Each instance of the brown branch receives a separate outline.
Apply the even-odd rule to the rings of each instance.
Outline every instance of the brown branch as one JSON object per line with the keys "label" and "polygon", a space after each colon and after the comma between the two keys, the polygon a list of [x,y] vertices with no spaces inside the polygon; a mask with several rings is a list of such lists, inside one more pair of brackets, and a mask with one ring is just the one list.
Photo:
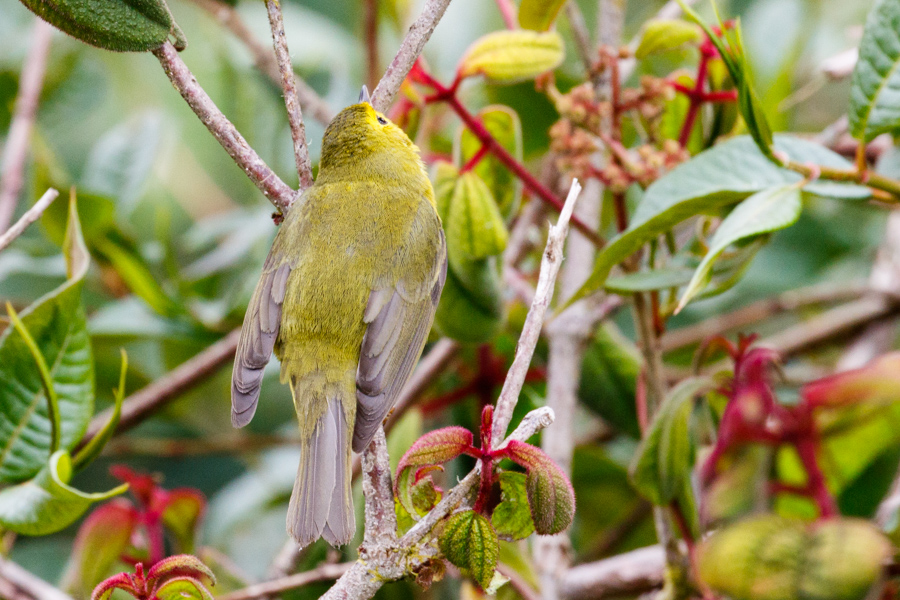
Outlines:
{"label": "brown branch", "polygon": [[390,107],[401,85],[445,12],[451,0],[427,0],[419,17],[410,28],[397,53],[372,94],[372,104],[377,110],[384,112]]}
{"label": "brown branch", "polygon": [[217,600],[252,600],[296,589],[313,583],[337,579],[346,573],[353,563],[329,564],[325,563],[309,571],[261,583],[252,585],[240,590],[217,596]]}
{"label": "brown branch", "polygon": [[273,39],[273,45],[280,74],[280,82],[288,116],[289,126],[291,133],[296,166],[299,178],[300,190],[305,190],[313,184],[312,168],[307,143],[301,108],[298,98],[295,77],[287,44],[282,13],[279,0],[265,0]]}
{"label": "brown branch", "polygon": [[171,43],[167,42],[151,52],[156,56],[173,85],[210,132],[265,196],[282,212],[286,212],[298,194],[284,183],[264,162],[220,110],[198,83],[196,79],[178,55],[177,51]]}
{"label": "brown branch", "polygon": [[[0,592],[5,597],[10,597],[16,600],[20,598],[38,600],[73,600],[70,596],[52,585],[46,582],[10,560],[0,557]],[[12,595],[20,592],[18,596]]]}
{"label": "brown branch", "polygon": [[23,233],[27,227],[41,217],[43,213],[58,196],[59,192],[51,187],[43,195],[21,218],[0,236],[0,252],[4,249]]}
{"label": "brown branch", "polygon": [[23,66],[11,124],[0,163],[2,170],[0,174],[0,231],[5,231],[12,219],[24,179],[24,171],[31,133],[36,115],[40,94],[42,89],[53,28],[42,19],[36,19],[31,48]]}
{"label": "brown branch", "polygon": [[[238,328],[182,364],[166,375],[127,397],[123,403],[120,420],[115,433],[120,433],[133,427],[141,422],[205,378],[213,374],[232,359],[236,350],[240,332]],[[109,420],[112,414],[112,409],[108,409],[93,417],[86,432],[79,445],[82,446],[97,434]]]}
{"label": "brown branch", "polygon": [[[281,74],[273,53],[262,43],[258,40],[246,25],[241,16],[233,7],[217,0],[193,0],[193,2],[207,12],[246,46],[253,58],[255,66],[275,83],[280,85],[281,79]],[[323,125],[329,124],[335,114],[333,109],[301,78],[295,75],[295,83],[298,97],[303,110]]]}
{"label": "brown branch", "polygon": [[364,27],[366,54],[366,83],[373,90],[378,83],[379,67],[378,38],[378,0],[364,0],[365,9],[364,12]]}
{"label": "brown branch", "polygon": [[602,560],[573,567],[566,572],[561,583],[561,596],[570,600],[583,600],[619,596],[635,596],[651,590],[662,585],[665,566],[665,553],[659,545],[643,548]]}

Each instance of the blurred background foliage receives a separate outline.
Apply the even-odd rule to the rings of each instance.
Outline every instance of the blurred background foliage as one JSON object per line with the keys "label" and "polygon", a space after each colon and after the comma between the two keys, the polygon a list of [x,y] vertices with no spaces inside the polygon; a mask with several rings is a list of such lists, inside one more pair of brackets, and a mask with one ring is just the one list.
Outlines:
{"label": "blurred background foliage", "polygon": [[[239,325],[273,235],[272,209],[172,89],[152,55],[107,53],[56,33],[37,120],[22,212],[50,185],[62,190],[76,186],[86,241],[94,260],[83,291],[96,366],[98,409],[110,405],[119,375],[120,347],[129,352],[128,392],[142,388]],[[267,372],[259,413],[244,433],[233,432],[228,416],[230,368],[224,368],[113,444],[77,481],[79,489],[108,489],[113,482],[107,471],[114,462],[162,475],[165,487],[196,486],[210,499],[200,542],[224,553],[250,577],[261,578],[285,540],[284,517],[298,455],[289,443],[296,430],[289,391],[278,383],[274,360]],[[572,535],[577,561],[600,558],[655,541],[649,507],[627,483],[626,469],[638,440],[634,411],[634,379],[637,369],[630,316],[624,310],[589,348],[582,377],[581,444],[575,454],[573,482],[580,501]],[[821,61],[857,45],[870,1],[812,0],[724,0],[718,3],[721,14],[740,18],[758,89],[775,130],[817,133],[846,112],[849,80],[830,81],[821,72]],[[850,284],[864,281],[884,230],[885,212],[872,206],[821,199],[808,205],[797,225],[775,236],[759,253],[741,283],[721,296],[692,304],[669,323],[672,330],[782,291],[819,283]],[[190,43],[182,57],[205,89],[267,163],[292,187],[297,184],[289,132],[279,89],[255,68],[250,53],[204,10],[189,0],[173,0],[169,5]],[[335,110],[355,101],[365,74],[360,2],[353,0],[284,0],[284,16],[295,68]],[[0,256],[0,297],[22,308],[65,280],[65,266],[59,247],[65,226],[65,202],[56,202],[39,223]],[[451,80],[458,60],[473,39],[504,26],[493,1],[453,0],[424,53],[432,72],[443,81]],[[549,141],[547,131],[557,117],[552,105],[528,83],[502,87],[468,82],[461,95],[470,111],[497,102],[513,107],[523,123],[523,150],[526,163],[545,154]],[[0,136],[8,130],[20,72],[35,19],[17,0],[0,0]],[[449,422],[476,429],[482,399],[476,393],[450,407],[428,406],[408,412],[389,437],[394,462],[420,433]],[[11,557],[43,578],[57,582],[71,549],[76,525],[56,535],[17,540]],[[385,1],[379,41],[382,64],[391,58],[406,28],[400,24],[418,8],[409,0]],[[478,349],[467,347],[428,395],[434,398],[467,382],[478,369]],[[521,304],[511,307],[507,325],[492,342],[493,351],[509,364],[524,314]],[[640,62],[638,73],[666,74],[695,63],[694,50],[660,55]],[[259,40],[268,45],[268,25],[262,4],[246,1],[234,5]],[[628,2],[624,39],[630,39],[663,2]],[[423,151],[426,156],[449,154],[458,124],[445,118]],[[581,80],[583,71],[572,46],[556,76],[561,88]],[[530,383],[519,406],[522,412],[543,404],[543,384]],[[322,126],[307,117],[307,132],[314,164],[321,147]],[[814,372],[819,360],[833,358],[834,348],[793,362]],[[382,588],[381,597],[406,597],[416,586],[405,583]],[[759,328],[762,335],[782,329],[796,314],[788,314]],[[601,413],[616,429],[598,436],[591,413]],[[449,579],[433,590],[434,597],[450,597],[460,581]],[[325,557],[327,548],[320,541],[304,560],[311,565]],[[589,23],[595,22],[596,2],[579,1]],[[289,598],[314,597],[325,585],[285,595]],[[893,455],[879,477],[891,479],[897,459]],[[557,25],[567,44],[572,44],[565,18]],[[204,450],[209,441],[221,442],[217,450]],[[861,503],[862,514],[875,508]]]}

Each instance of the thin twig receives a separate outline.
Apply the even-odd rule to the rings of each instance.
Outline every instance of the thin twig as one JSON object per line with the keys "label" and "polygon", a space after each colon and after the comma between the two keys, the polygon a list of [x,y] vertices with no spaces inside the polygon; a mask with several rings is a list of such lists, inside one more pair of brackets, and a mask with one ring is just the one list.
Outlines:
{"label": "thin twig", "polygon": [[334,580],[342,576],[354,563],[329,564],[325,563],[309,571],[261,583],[252,585],[240,590],[217,596],[217,600],[252,600],[300,588],[315,582]]}
{"label": "thin twig", "polygon": [[17,564],[0,556],[0,582],[7,582],[12,589],[24,592],[27,596],[36,600],[73,600],[69,595],[31,573]]}
{"label": "thin twig", "polygon": [[284,183],[265,163],[219,109],[197,81],[180,57],[172,44],[167,42],[151,52],[156,56],[173,85],[205,126],[263,194],[282,212],[287,212],[298,193]]}
{"label": "thin twig", "polygon": [[[579,56],[588,75],[593,75],[598,58],[597,53],[591,41],[590,36],[583,13],[575,0],[568,0],[565,6],[566,14]],[[596,86],[600,81],[595,81]]]}
{"label": "thin twig", "polygon": [[582,564],[569,569],[563,578],[561,586],[561,596],[571,600],[585,600],[597,598],[623,596],[635,596],[661,586],[665,567],[665,553],[659,545],[643,548],[591,563]]}
{"label": "thin twig", "polygon": [[364,12],[364,24],[366,55],[366,82],[371,89],[377,86],[379,73],[378,32],[378,0],[364,0],[365,9]]}
{"label": "thin twig", "polygon": [[24,232],[27,227],[41,217],[43,213],[58,196],[59,192],[51,187],[43,195],[21,218],[0,236],[0,252],[4,249],[13,241]]}
{"label": "thin twig", "polygon": [[301,108],[297,95],[296,83],[285,33],[283,17],[279,0],[265,0],[273,39],[273,45],[280,74],[280,83],[282,88],[292,139],[296,166],[299,178],[300,190],[305,190],[313,184],[312,168],[307,143]]}
{"label": "thin twig", "polygon": [[17,98],[6,144],[2,155],[0,177],[0,231],[5,231],[12,219],[24,179],[24,171],[31,133],[37,110],[39,98],[42,89],[53,29],[47,22],[41,19],[36,19],[33,35],[32,45],[22,70]]}
{"label": "thin twig", "polygon": [[384,112],[389,108],[407,75],[445,12],[451,0],[426,0],[425,5],[419,17],[411,27],[394,58],[372,94],[372,104],[377,110]]}
{"label": "thin twig", "polygon": [[[127,397],[123,403],[120,420],[115,433],[120,433],[133,427],[163,407],[169,402],[179,397],[183,392],[214,373],[233,358],[240,334],[240,327],[182,364],[166,375]],[[79,445],[82,446],[97,434],[109,420],[113,409],[108,409],[93,417],[86,432]]]}
{"label": "thin twig", "polygon": [[556,226],[551,226],[548,235],[547,245],[543,255],[540,274],[533,301],[521,333],[515,356],[500,394],[494,414],[492,432],[492,439],[499,440],[504,438],[525,379],[537,341],[540,335],[546,310],[552,297],[556,279],[562,262],[563,244],[576,200],[581,191],[581,184],[574,180]]}

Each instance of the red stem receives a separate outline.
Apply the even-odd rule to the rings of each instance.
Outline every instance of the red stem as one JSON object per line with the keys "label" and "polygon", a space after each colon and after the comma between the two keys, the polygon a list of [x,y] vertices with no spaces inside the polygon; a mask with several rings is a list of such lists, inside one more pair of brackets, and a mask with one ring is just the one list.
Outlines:
{"label": "red stem", "polygon": [[496,0],[497,5],[503,18],[505,25],[508,29],[513,30],[517,28],[516,10],[510,0]]}
{"label": "red stem", "polygon": [[709,61],[712,55],[705,48],[701,48],[701,53],[694,87],[688,95],[690,103],[682,128],[679,135],[679,143],[682,148],[686,147],[697,116],[702,103],[702,99]]}
{"label": "red stem", "polygon": [[819,509],[822,518],[832,518],[838,514],[836,503],[827,488],[824,475],[818,463],[815,440],[809,437],[804,437],[796,440],[794,444],[808,477],[808,488]]}
{"label": "red stem", "polygon": [[681,507],[677,500],[673,500],[670,504],[670,508],[673,516],[673,519],[687,547],[689,557],[693,565],[695,540]]}
{"label": "red stem", "polygon": [[488,152],[488,148],[483,144],[479,149],[460,170],[460,173],[464,173],[469,171],[473,169],[484,157]]}
{"label": "red stem", "polygon": [[145,513],[145,528],[148,538],[148,543],[149,561],[151,566],[165,558],[165,554],[162,521],[155,512]]}
{"label": "red stem", "polygon": [[628,218],[626,202],[626,198],[624,193],[617,193],[613,195],[615,215],[616,217],[617,229],[620,233],[624,231],[628,228]]}

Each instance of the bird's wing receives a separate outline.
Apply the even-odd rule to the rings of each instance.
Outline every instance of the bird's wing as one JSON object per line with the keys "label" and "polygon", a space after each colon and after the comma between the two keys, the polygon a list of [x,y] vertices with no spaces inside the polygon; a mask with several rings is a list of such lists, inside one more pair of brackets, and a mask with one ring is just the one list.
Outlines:
{"label": "bird's wing", "polygon": [[399,395],[421,353],[431,326],[446,277],[447,263],[446,241],[435,214],[434,222],[439,236],[426,285],[415,285],[402,278],[393,286],[373,290],[370,295],[364,317],[368,325],[362,344],[356,380],[357,392],[357,407],[353,439],[353,451],[360,452],[367,446]]}
{"label": "bird's wing", "polygon": [[256,410],[264,370],[271,356],[280,327],[283,303],[288,279],[293,265],[275,244],[267,257],[262,273],[246,312],[235,357],[232,380],[232,424],[236,427],[244,427],[252,418]]}

